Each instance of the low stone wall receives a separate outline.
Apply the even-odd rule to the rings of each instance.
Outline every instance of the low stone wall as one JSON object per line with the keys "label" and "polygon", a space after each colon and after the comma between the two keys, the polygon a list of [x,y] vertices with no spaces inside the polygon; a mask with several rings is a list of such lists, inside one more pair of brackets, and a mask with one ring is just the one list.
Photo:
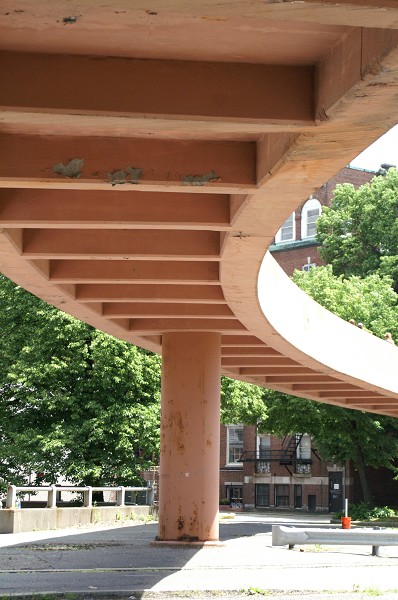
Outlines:
{"label": "low stone wall", "polygon": [[23,509],[13,508],[0,510],[0,534],[5,533],[14,533],[30,531],[64,529],[64,528],[75,527],[94,523],[109,524],[117,522],[134,520],[140,516],[145,517],[153,513],[153,507],[142,505],[124,506],[123,507],[117,506],[85,507],[51,508],[29,508]]}

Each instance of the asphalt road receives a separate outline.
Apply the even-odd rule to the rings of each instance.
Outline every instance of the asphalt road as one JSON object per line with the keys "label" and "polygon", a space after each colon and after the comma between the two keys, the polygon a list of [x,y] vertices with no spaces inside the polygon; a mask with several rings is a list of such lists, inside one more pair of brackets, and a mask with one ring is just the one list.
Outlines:
{"label": "asphalt road", "polygon": [[251,596],[273,596],[279,599],[297,597],[304,600],[318,598],[336,600],[340,597],[358,600],[372,596],[398,600],[398,547],[383,547],[380,557],[371,556],[371,546],[336,546],[330,547],[304,546],[289,550],[285,547],[271,547],[271,529],[273,523],[297,525],[327,525],[328,516],[288,515],[273,514],[261,515],[251,513],[237,515],[234,520],[222,521],[220,527],[222,546],[201,548],[183,547],[166,547],[150,545],[156,534],[156,524],[136,525],[129,524],[112,527],[96,526],[84,529],[0,535],[0,596],[61,593],[68,600],[79,597],[90,598],[137,598],[142,597],[203,599],[212,597],[242,599]]}

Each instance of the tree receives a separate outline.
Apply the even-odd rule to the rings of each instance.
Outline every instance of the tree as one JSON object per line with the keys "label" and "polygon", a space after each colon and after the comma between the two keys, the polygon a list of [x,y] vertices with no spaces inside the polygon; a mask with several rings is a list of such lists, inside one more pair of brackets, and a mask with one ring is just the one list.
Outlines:
{"label": "tree", "polygon": [[391,277],[373,274],[363,278],[356,276],[347,277],[333,275],[332,265],[324,267],[317,267],[306,272],[295,270],[292,279],[297,285],[317,302],[346,321],[352,318],[358,322],[362,322],[367,330],[377,336],[383,338],[385,332],[390,330],[394,338],[398,338],[398,296],[392,287],[392,281]]}
{"label": "tree", "polygon": [[[0,488],[8,483],[23,484],[32,472],[40,473],[39,481],[54,481],[61,475],[73,482],[94,485],[127,484],[138,483],[140,472],[157,462],[159,451],[160,403],[160,357],[114,338],[48,305],[0,275],[0,325],[2,333],[0,340]],[[222,419],[228,423],[255,423],[265,417],[265,406],[262,400],[263,390],[240,381],[222,378]]]}
{"label": "tree", "polygon": [[42,480],[52,481],[61,474],[73,482],[89,484],[132,484],[140,481],[139,473],[150,465],[158,455],[159,437],[160,360],[158,356],[116,339],[85,324],[48,305],[1,276],[0,283],[0,323],[2,334],[0,341],[0,481],[21,483],[31,471],[43,474]]}
{"label": "tree", "polygon": [[398,291],[398,183],[398,171],[394,168],[390,168],[385,175],[377,176],[370,182],[356,189],[352,184],[337,185],[330,208],[324,207],[322,214],[317,222],[317,239],[321,245],[320,253],[325,262],[332,264],[334,274],[347,276],[354,275],[365,277],[373,272],[391,276],[394,282],[394,288]]}
{"label": "tree", "polygon": [[313,437],[317,452],[322,459],[338,462],[352,461],[358,472],[361,484],[364,501],[370,505],[373,505],[373,494],[366,473],[366,466],[371,466],[377,468],[382,466],[396,471],[394,461],[398,451],[398,419],[338,407],[283,394],[273,391],[267,391],[266,398],[268,418],[266,424],[267,430],[280,437],[298,432],[304,432]]}
{"label": "tree", "polygon": [[266,420],[266,407],[264,403],[264,389],[258,386],[241,381],[231,379],[226,377],[222,377],[221,384],[221,422],[224,424],[238,424],[255,425]]}
{"label": "tree", "polygon": [[[373,495],[366,474],[366,466],[383,467],[396,470],[394,462],[398,452],[398,419],[338,407],[292,396],[273,391],[267,391],[265,397],[267,408],[267,421],[261,426],[276,435],[282,436],[299,432],[305,432],[314,438],[317,450],[322,459],[343,462],[348,460],[352,461],[359,474],[364,500],[371,505]],[[391,286],[391,279],[374,274],[362,279],[354,276],[346,279],[342,276],[337,277],[333,275],[331,266],[313,268],[307,273],[296,271],[293,276],[293,280],[316,301],[346,320],[352,317],[363,322],[365,328],[376,335],[382,336],[388,327],[397,337],[398,309],[398,297]]]}

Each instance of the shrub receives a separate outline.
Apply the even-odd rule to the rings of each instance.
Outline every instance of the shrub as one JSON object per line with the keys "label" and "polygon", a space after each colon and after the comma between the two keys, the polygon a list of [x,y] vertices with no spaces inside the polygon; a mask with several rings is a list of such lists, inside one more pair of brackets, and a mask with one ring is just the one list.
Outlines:
{"label": "shrub", "polygon": [[[398,515],[394,510],[387,506],[383,507],[371,507],[367,504],[362,502],[362,503],[356,505],[352,504],[349,509],[349,515],[353,521],[363,521],[376,519],[383,518],[389,518],[394,517]],[[343,512],[339,512],[335,514],[335,518],[340,518],[345,515]]]}

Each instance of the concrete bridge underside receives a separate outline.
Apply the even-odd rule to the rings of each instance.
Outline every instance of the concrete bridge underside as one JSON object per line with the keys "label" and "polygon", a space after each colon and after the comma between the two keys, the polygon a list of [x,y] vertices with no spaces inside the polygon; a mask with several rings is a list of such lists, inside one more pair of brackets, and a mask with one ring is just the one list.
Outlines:
{"label": "concrete bridge underside", "polygon": [[343,322],[308,299],[283,274],[266,251],[280,225],[304,199],[398,121],[398,8],[395,0],[303,1],[248,0],[239,2],[219,0],[104,0],[42,0],[2,0],[0,7],[0,268],[5,275],[51,304],[119,338],[163,355],[161,457],[160,540],[217,540],[219,377],[223,374],[313,400],[398,417],[397,349]]}

